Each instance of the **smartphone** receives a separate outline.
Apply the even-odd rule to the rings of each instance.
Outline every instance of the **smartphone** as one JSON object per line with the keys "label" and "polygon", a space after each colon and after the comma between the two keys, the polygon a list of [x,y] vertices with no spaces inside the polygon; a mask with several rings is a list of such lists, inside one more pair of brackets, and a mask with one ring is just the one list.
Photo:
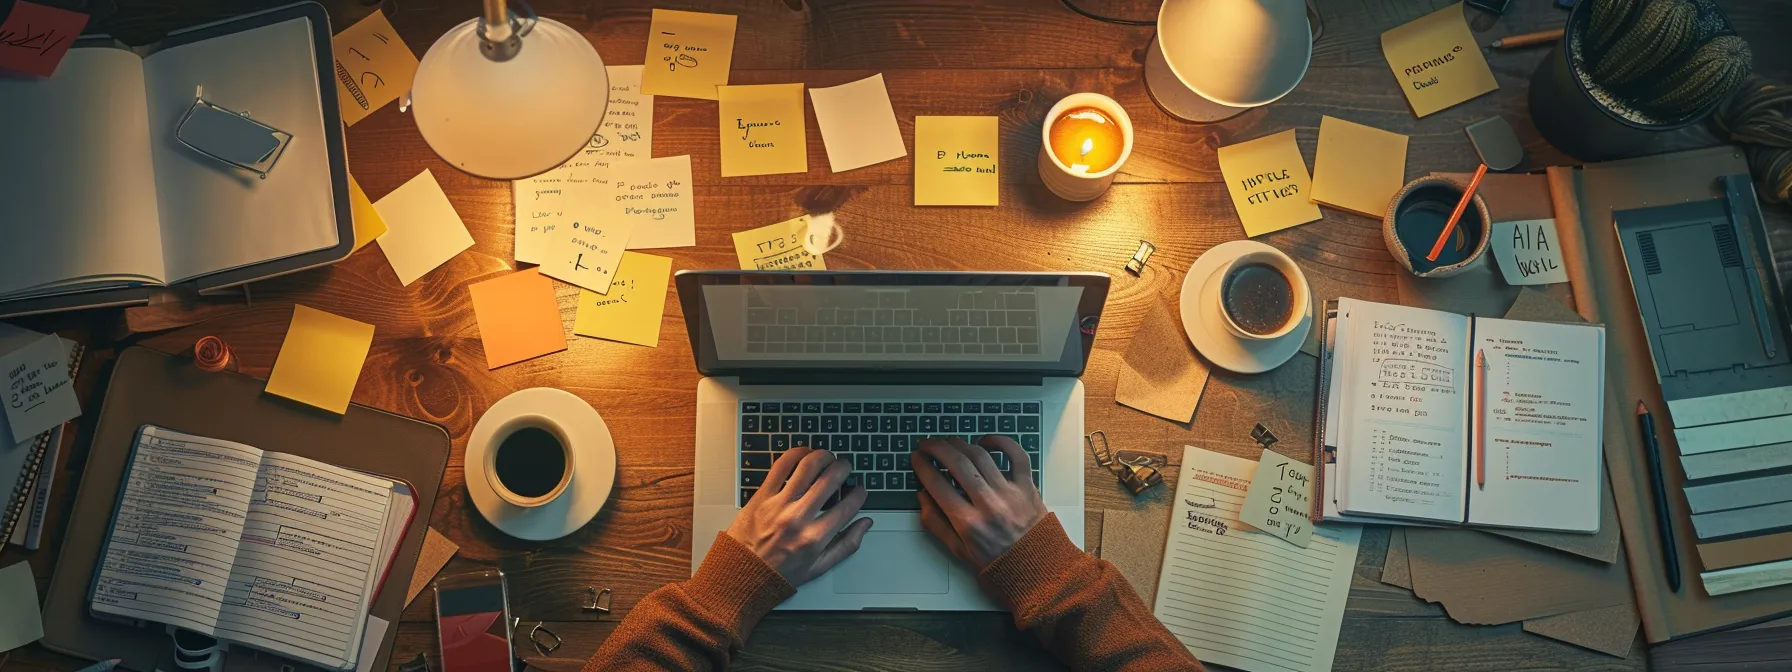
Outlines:
{"label": "smartphone", "polygon": [[442,672],[512,672],[512,632],[505,578],[501,570],[494,569],[440,577],[434,583]]}

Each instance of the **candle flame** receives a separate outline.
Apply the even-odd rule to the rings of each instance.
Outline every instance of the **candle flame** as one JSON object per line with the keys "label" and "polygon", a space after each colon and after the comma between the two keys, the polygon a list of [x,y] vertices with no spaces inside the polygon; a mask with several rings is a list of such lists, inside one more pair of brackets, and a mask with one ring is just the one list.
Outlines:
{"label": "candle flame", "polygon": [[1081,155],[1085,156],[1091,152],[1093,148],[1093,143],[1092,138],[1085,138],[1081,147]]}

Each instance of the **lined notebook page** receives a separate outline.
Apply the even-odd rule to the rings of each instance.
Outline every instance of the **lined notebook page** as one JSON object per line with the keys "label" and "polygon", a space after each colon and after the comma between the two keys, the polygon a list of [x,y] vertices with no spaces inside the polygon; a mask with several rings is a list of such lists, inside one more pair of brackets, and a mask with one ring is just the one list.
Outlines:
{"label": "lined notebook page", "polygon": [[1189,446],[1185,448],[1158,588],[1154,614],[1200,660],[1257,672],[1299,672],[1331,670],[1361,533],[1357,526],[1316,527],[1308,548],[1299,548],[1264,533],[1244,530],[1237,518],[1258,463]]}

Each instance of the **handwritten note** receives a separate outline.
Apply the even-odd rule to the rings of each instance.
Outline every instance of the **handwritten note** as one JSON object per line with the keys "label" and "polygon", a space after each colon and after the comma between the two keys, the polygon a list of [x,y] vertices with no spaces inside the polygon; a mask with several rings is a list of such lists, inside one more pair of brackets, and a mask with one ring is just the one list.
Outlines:
{"label": "handwritten note", "polygon": [[336,35],[333,40],[334,68],[339,105],[343,122],[351,126],[410,90],[419,61],[393,28],[381,10],[375,9],[370,15]]}
{"label": "handwritten note", "polygon": [[0,28],[0,69],[42,77],[51,77],[90,17],[86,14],[19,0]]}
{"label": "handwritten note", "polygon": [[602,221],[611,222],[626,220],[634,225],[627,249],[642,249],[693,246],[695,242],[694,200],[689,155],[661,157],[630,164],[626,170],[615,171],[610,177],[610,186],[600,212]]}
{"label": "handwritten note", "polygon": [[601,294],[608,293],[623,251],[632,232],[634,222],[627,220],[576,219],[555,230],[554,239],[540,268],[543,274]]}
{"label": "handwritten note", "polygon": [[374,208],[387,225],[387,231],[377,239],[381,248],[402,284],[406,286],[472,246],[473,241],[464,224],[431,172],[427,169],[374,204]]}
{"label": "handwritten note", "polygon": [[355,237],[355,244],[351,251],[357,251],[386,232],[388,227],[354,177],[349,175],[349,184],[352,218]]}
{"label": "handwritten note", "polygon": [[610,66],[606,68],[610,89],[605,115],[598,133],[590,144],[597,159],[612,162],[651,158],[653,123],[653,97],[642,92],[643,65],[625,66]]}
{"label": "handwritten note", "polygon": [[1417,116],[1422,117],[1498,89],[1498,85],[1466,21],[1462,4],[1456,3],[1381,34],[1382,49],[1395,77]]}
{"label": "handwritten note", "polygon": [[670,258],[635,252],[625,252],[608,295],[601,295],[588,291],[581,291],[574,329],[575,334],[657,348],[672,263]]}
{"label": "handwritten note", "polygon": [[1297,144],[1294,129],[1223,147],[1216,151],[1222,174],[1248,238],[1318,220],[1322,216],[1317,206],[1310,201],[1311,179]]}
{"label": "handwritten note", "polygon": [[1379,219],[1383,216],[1392,197],[1404,185],[1408,136],[1328,116],[1322,116],[1314,168],[1311,200]]}
{"label": "handwritten note", "polygon": [[993,116],[920,116],[915,118],[915,205],[961,205],[998,206],[999,194],[998,165],[999,119]]}
{"label": "handwritten note", "polygon": [[23,443],[44,432],[80,415],[80,409],[69,374],[68,350],[58,336],[51,334],[36,338],[28,344],[0,357],[0,375],[4,375],[5,421],[10,430],[11,445]]}
{"label": "handwritten note", "polygon": [[560,166],[540,175],[513,182],[514,226],[514,259],[521,263],[541,263],[556,229],[564,224],[568,216],[594,217],[608,197],[609,171],[619,165],[651,157],[653,97],[641,93],[642,66],[609,66],[610,92],[604,120],[585,148]]}
{"label": "handwritten note", "polygon": [[340,414],[345,413],[371,345],[374,329],[372,325],[301,305],[295,305],[290,325],[265,388],[266,392]]}
{"label": "handwritten note", "polygon": [[1309,515],[1311,508],[1311,493],[1314,471],[1312,466],[1265,449],[1261,456],[1240,514],[1241,521],[1261,531],[1278,537],[1300,548],[1307,548],[1313,531]]}
{"label": "handwritten note", "polygon": [[737,20],[736,16],[660,9],[653,9],[645,61],[647,66],[643,81],[643,91],[648,94],[713,100],[717,99],[716,87],[728,84]]}
{"label": "handwritten note", "polygon": [[864,79],[833,87],[810,89],[810,97],[829,162],[831,171],[837,173],[904,157],[908,153],[881,73]]}
{"label": "handwritten note", "polygon": [[567,349],[553,282],[532,268],[473,284],[469,290],[488,367],[492,369]]}
{"label": "handwritten note", "polygon": [[1511,285],[1538,285],[1568,282],[1553,218],[1494,223],[1490,229],[1492,236],[1489,242],[1496,260],[1507,283]]}
{"label": "handwritten note", "polygon": [[810,216],[804,215],[793,219],[747,231],[732,234],[734,247],[742,270],[827,270],[823,257],[810,254],[803,244],[803,239],[808,233]]}
{"label": "handwritten note", "polygon": [[807,172],[806,134],[802,83],[718,87],[721,155],[721,176],[726,177]]}

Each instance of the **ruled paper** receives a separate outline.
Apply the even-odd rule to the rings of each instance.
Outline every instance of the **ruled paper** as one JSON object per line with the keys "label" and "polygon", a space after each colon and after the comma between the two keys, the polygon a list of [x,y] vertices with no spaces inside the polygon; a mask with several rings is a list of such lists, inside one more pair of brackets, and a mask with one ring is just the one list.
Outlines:
{"label": "ruled paper", "polygon": [[1258,672],[1302,672],[1331,670],[1360,538],[1360,526],[1332,524],[1316,528],[1308,548],[1302,550],[1261,532],[1245,529],[1237,520],[1257,462],[1189,446],[1185,448],[1154,609],[1159,620],[1202,661]]}

